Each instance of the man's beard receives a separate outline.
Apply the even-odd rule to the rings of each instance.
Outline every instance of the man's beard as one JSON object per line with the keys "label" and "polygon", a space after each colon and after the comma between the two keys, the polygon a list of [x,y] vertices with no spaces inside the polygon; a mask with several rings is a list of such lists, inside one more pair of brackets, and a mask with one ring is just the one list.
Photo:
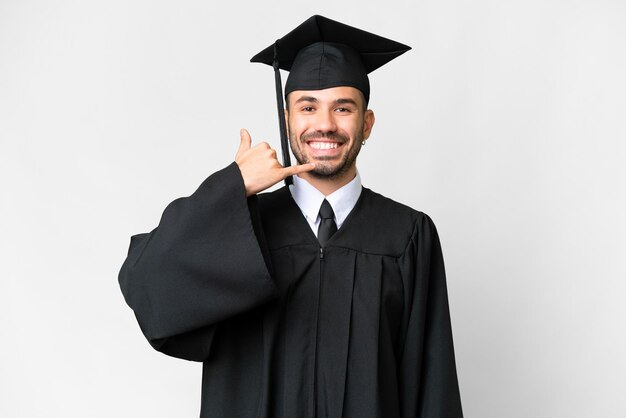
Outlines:
{"label": "man's beard", "polygon": [[[335,159],[334,157],[326,157],[322,156],[316,159],[318,162],[315,169],[308,172],[312,177],[327,179],[333,179],[339,177],[344,174],[354,165],[361,148],[362,138],[362,134],[359,133],[354,142],[351,149],[341,157],[340,161],[334,165],[330,164],[324,164],[324,160],[332,163]],[[331,139],[338,142],[344,146],[348,146],[349,142],[349,138],[342,134],[334,132],[312,132],[314,133],[305,134],[297,140],[301,146],[306,147],[306,142],[316,139]],[[300,148],[296,149],[293,144],[295,140],[291,140],[291,149],[296,159],[300,165],[310,163],[309,158],[300,152]]]}

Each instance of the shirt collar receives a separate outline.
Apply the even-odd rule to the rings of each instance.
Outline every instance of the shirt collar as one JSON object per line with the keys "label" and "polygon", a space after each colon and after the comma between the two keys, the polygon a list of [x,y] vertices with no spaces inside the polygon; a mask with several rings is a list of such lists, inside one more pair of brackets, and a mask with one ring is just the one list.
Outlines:
{"label": "shirt collar", "polygon": [[324,199],[328,201],[332,207],[335,215],[335,221],[339,229],[348,215],[354,207],[360,196],[362,185],[358,171],[355,178],[347,184],[329,195],[325,196],[307,181],[297,176],[293,176],[293,184],[289,187],[292,196],[304,215],[313,222],[317,220],[320,207]]}

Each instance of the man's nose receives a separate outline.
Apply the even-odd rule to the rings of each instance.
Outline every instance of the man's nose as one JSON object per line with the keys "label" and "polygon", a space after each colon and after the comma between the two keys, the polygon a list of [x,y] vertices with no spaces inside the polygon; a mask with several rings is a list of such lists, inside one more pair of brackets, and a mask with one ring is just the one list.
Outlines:
{"label": "man's nose", "polygon": [[323,132],[335,132],[337,128],[335,120],[334,115],[331,110],[327,111],[320,111],[316,113],[315,125],[314,127],[316,131]]}

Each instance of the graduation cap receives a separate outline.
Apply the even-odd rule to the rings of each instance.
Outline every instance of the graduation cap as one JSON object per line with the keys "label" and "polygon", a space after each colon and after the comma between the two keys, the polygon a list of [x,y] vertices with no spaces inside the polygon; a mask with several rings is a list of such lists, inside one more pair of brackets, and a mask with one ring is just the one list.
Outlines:
{"label": "graduation cap", "polygon": [[[367,32],[315,14],[286,35],[253,57],[250,62],[258,62],[273,66],[275,74],[276,94],[283,161],[285,167],[291,165],[284,112],[284,107],[280,69],[290,71],[285,87],[285,96],[295,90],[319,90],[333,87],[348,86],[356,88],[362,92],[367,103],[369,99],[370,88],[367,74],[377,69],[410,49],[407,45]],[[291,184],[292,178],[285,179],[286,184]]]}

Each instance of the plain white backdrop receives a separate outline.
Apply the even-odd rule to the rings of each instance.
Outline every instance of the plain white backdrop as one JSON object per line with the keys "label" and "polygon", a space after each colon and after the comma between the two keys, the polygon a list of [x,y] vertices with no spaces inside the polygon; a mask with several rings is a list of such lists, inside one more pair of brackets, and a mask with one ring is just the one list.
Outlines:
{"label": "plain white backdrop", "polygon": [[201,364],[168,358],[149,348],[119,290],[116,278],[132,234],[152,230],[169,200],[192,193],[205,177],[233,161],[241,127],[249,128],[254,141],[266,140],[278,147],[272,69],[247,60],[313,14],[319,14],[410,44],[414,49],[373,74],[371,107],[377,112],[376,127],[358,162],[364,185],[429,214],[439,227],[445,255],[460,385],[466,418],[618,418],[626,416],[626,303],[626,78],[626,3],[620,0],[462,0],[273,2],[148,1],[0,0],[0,416],[10,418],[57,417],[196,417],[199,411]]}

